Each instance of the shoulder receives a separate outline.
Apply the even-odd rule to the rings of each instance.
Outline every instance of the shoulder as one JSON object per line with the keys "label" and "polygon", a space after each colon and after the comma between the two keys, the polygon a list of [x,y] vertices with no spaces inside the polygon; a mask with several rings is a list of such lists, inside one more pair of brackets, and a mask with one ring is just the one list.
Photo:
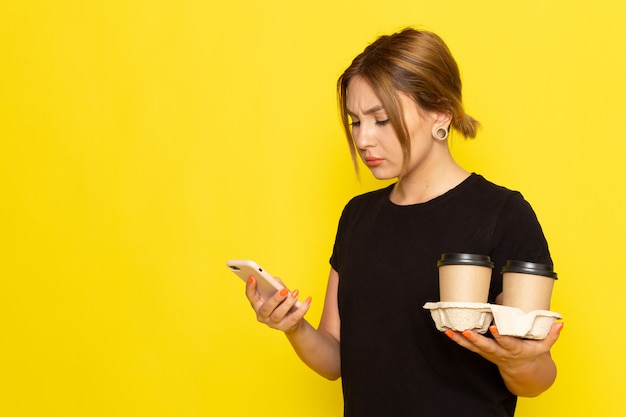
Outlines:
{"label": "shoulder", "polygon": [[525,200],[521,192],[493,183],[482,176],[478,174],[472,174],[472,181],[468,188],[471,193],[486,205],[492,205],[500,207],[509,207],[525,209],[530,207],[529,203]]}
{"label": "shoulder", "polygon": [[377,215],[385,205],[389,198],[389,194],[393,186],[393,185],[387,187],[355,196],[350,199],[343,209],[339,223],[340,229],[347,227],[347,225],[357,223],[361,221],[367,222]]}
{"label": "shoulder", "polygon": [[495,197],[506,198],[510,198],[514,194],[519,194],[519,192],[494,183],[486,179],[486,178],[479,174],[474,173],[471,178],[472,178],[471,186],[478,192],[488,195],[492,195]]}
{"label": "shoulder", "polygon": [[364,193],[351,198],[344,208],[344,211],[349,210],[353,210],[358,209],[364,207],[370,207],[374,205],[382,203],[388,200],[393,184],[384,188]]}
{"label": "shoulder", "polygon": [[530,203],[523,197],[522,193],[490,182],[478,175],[477,187],[490,203],[493,210],[491,214],[493,224],[492,245],[494,249],[491,255],[496,265],[495,270],[499,270],[506,260],[517,259],[550,264],[552,263],[547,242],[537,216]]}
{"label": "shoulder", "polygon": [[494,202],[497,200],[498,212],[496,219],[497,229],[503,234],[516,234],[520,236],[526,236],[527,243],[533,239],[543,241],[544,239],[542,230],[536,214],[530,203],[524,197],[521,192],[513,190],[494,184],[481,177],[480,178],[481,186]]}

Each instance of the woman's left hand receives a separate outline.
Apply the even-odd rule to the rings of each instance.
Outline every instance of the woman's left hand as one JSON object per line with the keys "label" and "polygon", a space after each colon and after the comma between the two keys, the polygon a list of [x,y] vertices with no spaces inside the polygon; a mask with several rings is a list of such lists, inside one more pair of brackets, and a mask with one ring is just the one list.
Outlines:
{"label": "woman's left hand", "polygon": [[490,331],[494,337],[493,339],[481,335],[473,331],[456,332],[449,330],[444,333],[457,343],[467,349],[476,353],[497,365],[506,385],[512,393],[521,396],[536,396],[551,386],[556,376],[556,367],[550,355],[550,349],[558,339],[563,326],[562,321],[554,324],[546,338],[542,340],[532,340],[509,336],[499,335],[496,326],[491,326]]}

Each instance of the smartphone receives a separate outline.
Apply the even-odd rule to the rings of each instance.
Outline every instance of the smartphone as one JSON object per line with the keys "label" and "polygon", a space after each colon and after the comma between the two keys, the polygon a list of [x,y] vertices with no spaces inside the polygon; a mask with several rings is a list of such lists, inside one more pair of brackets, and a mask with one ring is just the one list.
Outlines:
{"label": "smartphone", "polygon": [[[255,262],[251,260],[229,260],[227,263],[228,268],[238,276],[246,283],[251,275],[254,277],[257,283],[257,290],[265,300],[269,299],[278,291],[282,290],[284,286],[270,274]],[[301,302],[297,301],[293,308],[300,308]]]}

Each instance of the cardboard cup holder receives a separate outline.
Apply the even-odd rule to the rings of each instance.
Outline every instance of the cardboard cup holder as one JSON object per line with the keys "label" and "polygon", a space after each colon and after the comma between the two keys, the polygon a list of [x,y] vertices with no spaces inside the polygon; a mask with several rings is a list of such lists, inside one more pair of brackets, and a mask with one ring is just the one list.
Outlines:
{"label": "cardboard cup holder", "polygon": [[548,310],[553,286],[557,276],[552,265],[513,260],[507,260],[501,271],[503,278],[502,305],[486,304],[494,264],[488,255],[465,253],[443,253],[437,263],[439,270],[440,302],[428,302],[422,308],[429,310],[437,329],[441,331],[453,330],[460,331],[473,330],[482,334],[486,333],[492,323],[496,324],[499,334],[537,340],[545,339],[555,321],[563,318],[560,314]]}
{"label": "cardboard cup holder", "polygon": [[514,307],[483,303],[443,302],[428,302],[422,308],[429,310],[436,327],[440,331],[452,330],[457,331],[473,330],[482,334],[486,333],[491,324],[495,322],[498,329],[499,334],[529,339],[541,340],[546,338],[553,324],[563,317],[558,313],[545,310],[535,310],[527,313]]}
{"label": "cardboard cup holder", "polygon": [[454,302],[436,302],[438,303],[429,302],[424,305],[424,308],[430,310],[433,319],[438,330],[442,331],[451,330],[458,331],[473,330],[479,333],[484,334],[488,329],[493,320],[490,304],[482,303]]}

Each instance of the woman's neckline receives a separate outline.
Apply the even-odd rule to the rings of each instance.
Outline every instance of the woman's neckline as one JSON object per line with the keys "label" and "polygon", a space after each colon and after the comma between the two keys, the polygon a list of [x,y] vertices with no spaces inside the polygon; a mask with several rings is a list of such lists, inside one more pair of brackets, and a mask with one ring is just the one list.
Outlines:
{"label": "woman's neckline", "polygon": [[426,207],[444,200],[457,193],[467,185],[480,176],[472,171],[468,176],[459,183],[443,193],[423,202],[404,204],[397,204],[392,201],[391,196],[393,190],[397,183],[392,184],[387,187],[385,198],[388,206],[400,209],[409,209],[415,207]]}

